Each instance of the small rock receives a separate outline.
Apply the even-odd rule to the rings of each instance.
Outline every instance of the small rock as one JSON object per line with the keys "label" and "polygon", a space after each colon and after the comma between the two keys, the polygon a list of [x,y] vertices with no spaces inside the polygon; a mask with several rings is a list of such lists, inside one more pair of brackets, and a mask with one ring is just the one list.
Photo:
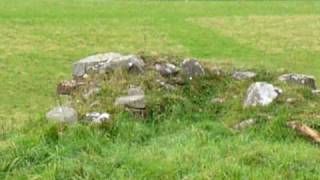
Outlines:
{"label": "small rock", "polygon": [[156,64],[155,67],[156,70],[159,71],[160,74],[164,77],[169,77],[174,76],[178,74],[179,70],[175,65],[170,63],[165,63],[167,64]]}
{"label": "small rock", "polygon": [[253,119],[247,119],[249,120],[242,121],[234,126],[233,129],[239,131],[243,129],[247,128],[257,123],[257,120]]}
{"label": "small rock", "polygon": [[244,106],[255,106],[260,105],[264,106],[268,105],[273,102],[273,100],[277,98],[282,92],[282,90],[276,87],[275,87],[271,84],[263,82],[257,82],[255,83],[254,83],[248,88],[246,98],[244,102]]}
{"label": "small rock", "polygon": [[116,99],[115,104],[118,105],[123,105],[129,108],[142,109],[144,109],[146,107],[145,102],[145,96],[143,95],[134,95],[132,96],[123,96]]}
{"label": "small rock", "polygon": [[215,98],[211,99],[210,103],[213,104],[222,104],[226,101],[225,100],[224,98]]}
{"label": "small rock", "polygon": [[239,80],[251,79],[255,77],[256,75],[256,73],[248,71],[236,71],[238,72],[234,72],[232,76],[233,76],[234,79]]}
{"label": "small rock", "polygon": [[58,106],[49,111],[46,116],[48,120],[56,122],[65,123],[73,123],[77,121],[78,117],[77,113],[73,108],[69,107],[62,106]]}
{"label": "small rock", "polygon": [[315,77],[313,76],[306,75],[302,74],[298,74],[290,73],[291,74],[286,74],[282,75],[278,78],[280,81],[284,81],[289,83],[293,83],[301,85],[312,88],[312,89],[316,89]]}
{"label": "small rock", "polygon": [[87,113],[86,116],[86,120],[93,123],[97,123],[99,124],[104,122],[108,122],[106,121],[110,120],[110,114],[108,113],[101,113],[97,112],[93,112],[91,113]]}
{"label": "small rock", "polygon": [[76,81],[72,80],[64,80],[58,84],[57,89],[57,93],[63,95],[68,95],[72,93],[77,87],[77,85]]}
{"label": "small rock", "polygon": [[138,87],[131,86],[133,87],[129,87],[128,91],[128,95],[130,96],[139,95],[144,95],[144,89],[143,91],[142,87],[138,86]]}
{"label": "small rock", "polygon": [[181,63],[181,67],[184,74],[191,80],[194,78],[192,77],[201,76],[205,74],[205,71],[203,67],[197,60],[193,59],[186,59]]}
{"label": "small rock", "polygon": [[287,98],[286,101],[287,103],[292,104],[296,102],[296,99],[294,98]]}

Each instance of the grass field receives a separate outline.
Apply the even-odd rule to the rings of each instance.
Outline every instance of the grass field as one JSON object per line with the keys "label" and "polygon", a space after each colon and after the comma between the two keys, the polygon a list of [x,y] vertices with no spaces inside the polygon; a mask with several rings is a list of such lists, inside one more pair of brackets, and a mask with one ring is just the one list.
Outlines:
{"label": "grass field", "polygon": [[[238,2],[210,1],[119,1],[95,0],[0,0],[0,7],[0,179],[92,179],[96,178],[127,179],[208,179],[216,178],[249,179],[316,179],[320,177],[320,152],[318,147],[299,138],[287,138],[280,135],[268,137],[268,132],[275,132],[277,128],[273,126],[251,130],[235,135],[229,134],[222,124],[204,115],[194,117],[202,120],[193,122],[187,114],[178,119],[172,119],[156,125],[126,121],[121,127],[117,135],[110,136],[97,129],[81,125],[70,126],[59,140],[50,140],[50,132],[55,132],[54,128],[45,124],[44,115],[55,103],[55,85],[61,80],[70,78],[72,63],[83,57],[101,52],[112,51],[126,53],[170,54],[193,57],[209,61],[234,63],[239,66],[254,67],[261,66],[271,70],[284,68],[290,71],[310,74],[320,78],[320,13],[320,1],[242,1]],[[283,114],[278,117],[286,118],[289,114]],[[236,112],[232,117],[237,118]]]}

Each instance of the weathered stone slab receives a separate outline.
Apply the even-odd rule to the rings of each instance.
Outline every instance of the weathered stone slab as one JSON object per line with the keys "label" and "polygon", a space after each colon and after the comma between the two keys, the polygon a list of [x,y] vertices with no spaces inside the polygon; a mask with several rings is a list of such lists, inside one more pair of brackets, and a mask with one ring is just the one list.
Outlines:
{"label": "weathered stone slab", "polygon": [[85,74],[96,73],[104,73],[108,72],[113,71],[118,68],[125,69],[123,70],[133,71],[141,73],[143,72],[144,63],[143,60],[138,57],[134,55],[131,55],[125,56],[118,53],[106,53],[104,54],[99,54],[87,57],[76,62],[73,67],[73,76],[77,78],[80,77],[84,76]]}
{"label": "weathered stone slab", "polygon": [[293,83],[301,85],[312,88],[312,89],[316,89],[316,85],[315,78],[316,77],[302,74],[289,73],[291,74],[286,74],[282,75],[278,78],[280,81],[284,81],[289,83]]}

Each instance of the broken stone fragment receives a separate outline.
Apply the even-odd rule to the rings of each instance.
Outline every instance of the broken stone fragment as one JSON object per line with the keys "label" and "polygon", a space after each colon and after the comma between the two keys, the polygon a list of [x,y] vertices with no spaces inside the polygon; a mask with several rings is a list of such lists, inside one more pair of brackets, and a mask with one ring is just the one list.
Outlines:
{"label": "broken stone fragment", "polygon": [[232,77],[237,80],[241,80],[250,79],[254,78],[256,75],[256,73],[248,71],[237,71],[233,73]]}
{"label": "broken stone fragment", "polygon": [[64,80],[60,82],[57,87],[57,93],[60,95],[70,95],[75,89],[76,91],[77,85],[76,81],[72,80]]}
{"label": "broken stone fragment", "polygon": [[128,95],[130,96],[137,95],[144,95],[144,89],[143,91],[142,87],[138,86],[138,87],[131,86],[133,87],[129,87],[128,91]]}
{"label": "broken stone fragment", "polygon": [[178,74],[179,70],[174,64],[168,63],[164,63],[166,64],[157,64],[155,65],[155,69],[164,77],[169,77],[174,76]]}
{"label": "broken stone fragment", "polygon": [[205,71],[203,67],[197,60],[193,59],[185,59],[181,64],[181,68],[183,73],[191,80],[195,77],[205,75]]}
{"label": "broken stone fragment", "polygon": [[116,99],[115,104],[116,105],[123,105],[129,108],[142,109],[144,109],[146,107],[145,102],[145,96],[143,95],[134,95],[132,96],[123,96]]}
{"label": "broken stone fragment", "polygon": [[110,115],[109,113],[104,113],[94,112],[90,112],[92,113],[87,113],[86,116],[86,120],[90,122],[99,124],[105,122],[109,121],[111,116]]}
{"label": "broken stone fragment", "polygon": [[289,73],[291,74],[286,74],[282,75],[278,78],[281,82],[282,81],[289,83],[293,83],[301,85],[312,88],[312,89],[316,89],[316,85],[315,78],[316,77],[302,74]]}
{"label": "broken stone fragment", "polygon": [[274,101],[282,92],[282,90],[276,87],[275,87],[271,84],[263,82],[257,82],[255,83],[254,83],[248,88],[244,104],[245,107],[250,106],[255,106],[260,105],[264,106],[268,105]]}
{"label": "broken stone fragment", "polygon": [[295,130],[301,134],[307,137],[313,141],[319,143],[320,143],[320,133],[314,129],[300,122],[292,121],[287,123],[288,127]]}
{"label": "broken stone fragment", "polygon": [[118,53],[107,53],[103,54],[99,54],[91,56],[85,58],[80,60],[73,65],[73,75],[76,79],[82,77],[86,74],[99,73],[104,73],[113,71],[119,68],[124,70],[128,70],[129,72],[133,71],[135,72],[142,73],[143,71],[144,64],[143,60],[138,57],[134,55],[131,55],[125,56]]}
{"label": "broken stone fragment", "polygon": [[77,113],[73,108],[64,106],[57,106],[49,111],[46,115],[47,119],[50,121],[62,123],[72,123],[76,122],[78,117]]}
{"label": "broken stone fragment", "polygon": [[253,119],[247,119],[249,120],[242,121],[234,126],[233,129],[239,131],[243,129],[247,128],[257,123],[257,120]]}

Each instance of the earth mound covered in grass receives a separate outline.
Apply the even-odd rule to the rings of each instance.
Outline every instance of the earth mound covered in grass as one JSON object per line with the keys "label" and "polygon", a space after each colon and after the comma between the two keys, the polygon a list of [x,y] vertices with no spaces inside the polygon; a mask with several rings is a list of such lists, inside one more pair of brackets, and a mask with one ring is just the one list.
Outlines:
{"label": "earth mound covered in grass", "polygon": [[[106,127],[110,129],[116,128],[124,115],[142,123],[159,123],[173,119],[200,121],[205,117],[219,122],[230,133],[248,128],[254,128],[258,130],[262,127],[267,128],[267,132],[263,131],[260,133],[267,133],[271,136],[288,136],[287,125],[288,121],[294,121],[306,123],[317,129],[320,123],[313,120],[319,116],[318,110],[320,103],[314,77],[301,74],[288,73],[284,70],[276,70],[270,71],[260,67],[253,69],[238,68],[230,64],[219,64],[180,57],[170,56],[150,56],[144,55],[140,56],[132,55],[125,56],[117,53],[108,53],[91,56],[75,62],[73,69],[73,80],[62,81],[57,87],[57,91],[60,101],[59,107],[73,107],[77,113],[78,122],[86,124],[98,124],[102,127]],[[68,118],[64,117],[58,121],[68,122]],[[56,122],[55,117],[47,117]]]}

